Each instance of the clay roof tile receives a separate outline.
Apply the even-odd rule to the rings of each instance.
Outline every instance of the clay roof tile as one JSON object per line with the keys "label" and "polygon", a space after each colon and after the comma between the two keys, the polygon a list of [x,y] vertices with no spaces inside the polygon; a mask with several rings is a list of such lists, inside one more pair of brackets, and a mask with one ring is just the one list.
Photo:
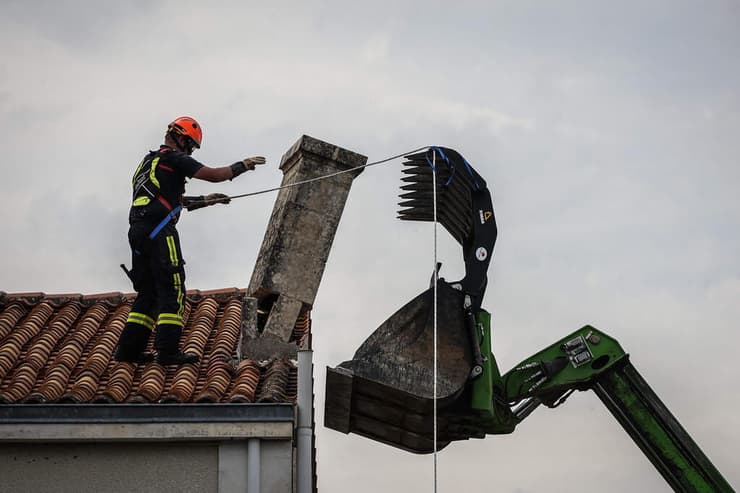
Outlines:
{"label": "clay roof tile", "polygon": [[[165,368],[154,362],[143,366],[113,361],[116,344],[128,316],[135,293],[114,292],[88,295],[73,293],[48,295],[44,293],[0,293],[0,404],[63,402],[81,404],[98,402],[113,403],[199,402],[209,403],[230,402],[295,402],[296,365],[287,358],[279,358],[258,363],[249,359],[240,361],[237,351],[242,329],[242,311],[246,290],[233,288],[204,291],[191,290],[187,292],[181,348],[201,355],[199,364]],[[300,347],[305,347],[310,336],[310,315],[307,311],[298,319],[291,340]],[[152,350],[152,339],[147,350]]]}

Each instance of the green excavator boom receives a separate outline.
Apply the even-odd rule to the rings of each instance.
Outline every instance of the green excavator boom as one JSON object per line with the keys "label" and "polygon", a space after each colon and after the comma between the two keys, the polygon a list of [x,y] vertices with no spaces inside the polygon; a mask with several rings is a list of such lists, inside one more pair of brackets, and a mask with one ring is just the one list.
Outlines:
{"label": "green excavator boom", "polygon": [[[631,363],[628,356],[615,339],[591,326],[585,326],[520,363],[508,373],[499,377],[489,346],[484,346],[490,336],[484,337],[482,350],[494,367],[489,377],[494,403],[497,392],[513,408],[512,412],[517,423],[523,420],[540,405],[556,407],[563,403],[572,392],[593,390],[658,471],[676,492],[689,493],[730,493],[733,489]],[[488,393],[483,381],[471,383],[473,390],[471,408],[481,407],[486,401]],[[509,417],[491,411],[494,420],[502,417],[508,421]],[[486,366],[482,377],[486,377],[490,367]],[[486,323],[488,319],[482,317],[481,322]],[[482,324],[484,332],[490,331]]]}
{"label": "green excavator boom", "polygon": [[424,454],[441,450],[452,442],[510,433],[540,405],[553,408],[562,404],[573,392],[593,390],[675,491],[687,493],[725,493],[734,491],[630,362],[629,357],[615,339],[591,326],[583,327],[516,365],[511,371],[501,375],[491,348],[491,316],[481,306],[487,283],[487,272],[498,233],[492,200],[485,181],[463,157],[451,148],[434,147],[423,153],[406,156],[399,215],[401,220],[432,221],[436,219],[462,246],[466,275],[459,281],[448,282],[438,276],[440,264],[436,265],[430,287],[397,310],[362,344],[351,359],[326,370],[325,426],[344,433],[353,433],[415,453]]}

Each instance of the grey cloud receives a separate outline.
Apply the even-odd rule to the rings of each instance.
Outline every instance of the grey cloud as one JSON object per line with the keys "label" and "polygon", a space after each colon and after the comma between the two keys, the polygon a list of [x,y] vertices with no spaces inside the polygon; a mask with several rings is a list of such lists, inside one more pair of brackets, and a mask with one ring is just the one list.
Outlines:
{"label": "grey cloud", "polygon": [[[503,370],[588,322],[618,338],[642,373],[732,484],[740,484],[734,463],[740,437],[735,414],[740,373],[734,367],[740,287],[740,208],[737,127],[740,122],[737,9],[732,3],[632,2],[610,5],[587,2],[436,2],[422,8],[414,2],[344,2],[256,3],[141,2],[137,10],[123,5],[90,7],[86,2],[4,3],[0,8],[0,94],[1,196],[11,205],[0,213],[5,234],[0,247],[0,289],[5,291],[96,292],[131,289],[117,266],[128,257],[125,236],[130,174],[147,149],[157,147],[167,122],[178,114],[194,114],[205,127],[205,146],[195,156],[209,164],[225,164],[252,154],[266,154],[271,167],[224,185],[190,182],[188,192],[240,193],[278,185],[280,156],[303,132],[379,159],[422,145],[437,144],[458,148],[482,173],[492,189],[500,231],[484,304],[494,315],[494,351]],[[323,418],[323,367],[347,359],[375,327],[427,285],[432,266],[431,227],[395,220],[399,168],[392,164],[367,170],[355,181],[313,311],[318,424]],[[579,393],[560,409],[538,411],[511,436],[455,444],[439,454],[441,491],[589,491],[568,481],[575,467],[586,485],[598,483],[603,491],[669,491],[665,484],[593,395]],[[190,287],[204,289],[247,285],[275,196],[265,195],[184,216],[180,227]],[[431,458],[413,456],[357,437],[341,435],[318,425],[319,483],[321,491],[343,492],[350,481],[357,491],[426,491],[431,488]],[[459,248],[440,231],[440,256],[448,279],[462,274]]]}

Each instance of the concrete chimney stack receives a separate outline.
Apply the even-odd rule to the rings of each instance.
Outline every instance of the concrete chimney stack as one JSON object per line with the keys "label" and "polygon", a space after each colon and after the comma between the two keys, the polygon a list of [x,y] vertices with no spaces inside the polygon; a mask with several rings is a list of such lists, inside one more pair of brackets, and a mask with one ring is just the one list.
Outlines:
{"label": "concrete chimney stack", "polygon": [[[367,161],[367,157],[308,136],[304,134],[282,157],[280,167],[284,174],[282,186],[346,170],[357,169],[330,178],[280,190],[275,203],[248,289],[249,295],[257,299],[256,303],[246,303],[246,312],[259,308],[257,327],[247,327],[246,333],[252,335],[243,339],[241,348],[244,352],[248,341],[249,353],[263,353],[252,357],[269,357],[270,343],[287,343],[299,316],[312,308],[340,219],[354,178],[362,172]],[[244,318],[247,325],[255,325],[253,316]],[[265,339],[260,343],[255,339]]]}

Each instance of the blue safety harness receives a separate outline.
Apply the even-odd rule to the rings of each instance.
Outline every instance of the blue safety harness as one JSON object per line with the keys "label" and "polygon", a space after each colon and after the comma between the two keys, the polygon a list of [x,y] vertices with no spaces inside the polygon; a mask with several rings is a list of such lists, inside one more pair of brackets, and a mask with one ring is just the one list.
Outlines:
{"label": "blue safety harness", "polygon": [[168,213],[165,217],[152,231],[149,235],[150,240],[154,239],[165,226],[177,216],[182,209],[182,205],[178,205]]}

